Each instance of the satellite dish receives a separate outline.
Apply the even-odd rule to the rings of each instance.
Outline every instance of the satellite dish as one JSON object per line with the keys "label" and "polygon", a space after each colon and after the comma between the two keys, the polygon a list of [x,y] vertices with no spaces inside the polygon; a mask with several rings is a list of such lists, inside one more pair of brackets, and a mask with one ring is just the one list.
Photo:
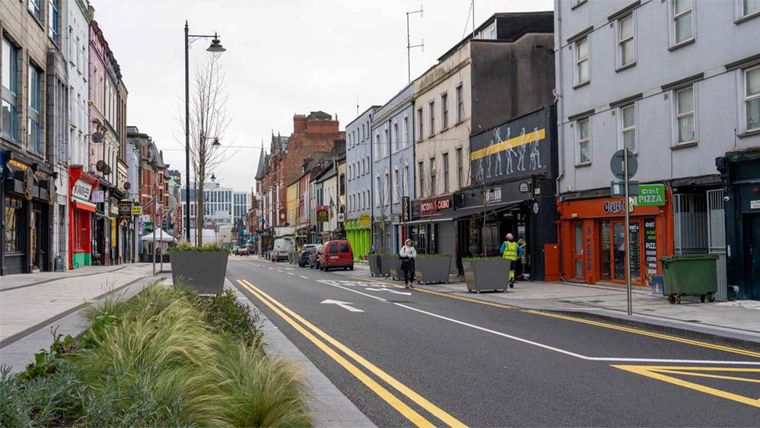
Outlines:
{"label": "satellite dish", "polygon": [[96,164],[96,170],[102,172],[107,165],[106,164],[103,160],[99,160]]}
{"label": "satellite dish", "polygon": [[110,166],[106,164],[104,167],[103,172],[106,175],[110,175],[111,173],[111,168]]}
{"label": "satellite dish", "polygon": [[124,188],[124,190],[129,190],[131,188],[131,184],[129,182],[125,182],[123,186]]}
{"label": "satellite dish", "polygon": [[96,132],[92,134],[92,141],[96,143],[98,143],[102,141],[104,136],[103,133],[99,132]]}

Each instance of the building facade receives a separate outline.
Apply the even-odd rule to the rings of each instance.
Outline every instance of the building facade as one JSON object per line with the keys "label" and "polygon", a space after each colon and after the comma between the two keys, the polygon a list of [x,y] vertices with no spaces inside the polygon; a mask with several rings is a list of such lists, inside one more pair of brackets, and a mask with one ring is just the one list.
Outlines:
{"label": "building facade", "polygon": [[[663,272],[658,261],[663,255],[713,253],[718,254],[718,299],[726,299],[734,289],[739,297],[757,297],[744,272],[727,275],[726,263],[737,267],[746,261],[737,246],[727,245],[724,209],[726,200],[732,201],[730,182],[723,182],[716,164],[704,160],[725,156],[727,152],[740,152],[759,146],[760,76],[757,39],[760,34],[757,5],[753,2],[707,2],[666,0],[661,2],[636,2],[629,5],[612,2],[555,2],[555,33],[560,162],[559,179],[563,278],[589,282],[625,282],[623,200],[610,195],[609,161],[614,152],[625,147],[637,156],[639,168],[634,178],[657,196],[656,206],[634,206],[630,228],[631,280],[635,285],[648,285],[651,275]],[[758,215],[747,200],[741,215]]]}
{"label": "building facade", "polygon": [[373,234],[376,251],[396,253],[408,235],[405,225],[411,218],[404,219],[402,215],[402,201],[414,199],[414,160],[415,151],[413,134],[414,126],[414,109],[413,105],[414,85],[409,84],[374,113],[372,120],[372,175],[374,192],[373,211]]}
{"label": "building facade", "polygon": [[373,181],[372,176],[372,147],[371,126],[374,113],[380,106],[371,106],[346,126],[346,189],[347,197],[346,220],[345,225],[347,237],[351,245],[355,259],[365,258],[370,252],[372,240],[371,234],[373,213],[372,194]]}

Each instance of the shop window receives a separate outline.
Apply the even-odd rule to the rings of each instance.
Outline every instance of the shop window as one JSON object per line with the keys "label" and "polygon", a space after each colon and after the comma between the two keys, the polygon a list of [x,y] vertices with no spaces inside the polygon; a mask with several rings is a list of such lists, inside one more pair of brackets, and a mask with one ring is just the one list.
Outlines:
{"label": "shop window", "polygon": [[611,254],[610,255],[611,245],[611,228],[610,221],[601,221],[600,230],[600,279],[604,281],[609,281],[612,277]]}
{"label": "shop window", "polygon": [[20,233],[22,218],[22,200],[17,197],[6,195],[3,208],[4,212],[4,223],[5,233],[3,238],[4,242],[4,251],[10,253],[21,251],[20,240]]}

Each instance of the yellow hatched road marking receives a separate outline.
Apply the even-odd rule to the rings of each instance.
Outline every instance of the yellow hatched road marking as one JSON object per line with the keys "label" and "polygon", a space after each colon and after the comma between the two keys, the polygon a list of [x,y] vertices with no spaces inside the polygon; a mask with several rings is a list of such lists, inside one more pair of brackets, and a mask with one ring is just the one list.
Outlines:
{"label": "yellow hatched road marking", "polygon": [[[665,369],[660,369],[656,371],[660,373],[676,374],[688,376],[701,377],[714,379],[727,380],[752,383],[760,383],[760,379],[750,378],[745,378],[733,376],[716,375],[708,373],[701,373],[701,372]],[[697,368],[689,367],[687,368],[691,370],[710,369],[710,371],[733,372],[743,372],[760,373],[760,369],[732,368],[699,367]]]}
{"label": "yellow hatched road marking", "polygon": [[395,396],[389,391],[367,375],[357,367],[302,327],[285,314],[279,309],[241,280],[238,280],[239,283],[292,326],[315,345],[324,352],[386,402],[417,426],[422,427],[434,427],[434,425]]}
{"label": "yellow hatched road marking", "polygon": [[[338,349],[347,355],[418,405],[451,427],[466,428],[466,425],[452,416],[399,381],[329,335],[258,288],[247,280],[237,281],[242,284],[251,292],[271,308],[273,304],[278,307]],[[277,313],[285,319],[281,312],[273,308]],[[292,321],[288,321],[292,326]],[[303,331],[298,331],[305,335]]]}
{"label": "yellow hatched road marking", "polygon": [[760,372],[760,369],[748,368],[729,368],[703,367],[681,367],[659,366],[612,365],[612,367],[647,377],[715,396],[755,407],[760,408],[760,400],[733,393],[683,380],[672,376],[667,376],[661,373],[669,373],[673,371],[719,371],[742,372],[751,372],[755,373]]}

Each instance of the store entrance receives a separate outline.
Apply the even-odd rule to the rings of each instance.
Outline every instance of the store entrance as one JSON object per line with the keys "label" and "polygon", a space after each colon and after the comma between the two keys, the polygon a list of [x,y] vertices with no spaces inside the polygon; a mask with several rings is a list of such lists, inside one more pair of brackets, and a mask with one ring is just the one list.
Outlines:
{"label": "store entrance", "polygon": [[[606,220],[601,222],[600,227],[600,280],[605,281],[624,283],[626,279],[625,272],[625,222],[621,220]],[[637,219],[631,219],[629,233],[630,239],[629,248],[630,254],[631,282],[638,284],[642,283],[641,266],[641,221]]]}
{"label": "store entrance", "polygon": [[746,297],[750,299],[760,300],[760,214],[746,216],[747,234],[746,234],[748,241],[746,246],[749,250],[749,257],[751,261],[748,274],[750,287],[748,289],[748,294]]}

